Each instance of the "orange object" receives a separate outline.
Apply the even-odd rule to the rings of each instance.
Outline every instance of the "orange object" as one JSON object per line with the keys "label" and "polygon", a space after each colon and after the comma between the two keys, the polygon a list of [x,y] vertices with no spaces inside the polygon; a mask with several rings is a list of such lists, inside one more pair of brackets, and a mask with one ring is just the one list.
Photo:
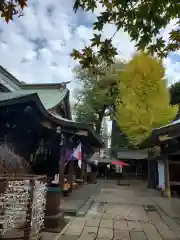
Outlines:
{"label": "orange object", "polygon": [[70,184],[66,182],[65,184],[64,182],[64,189],[66,190],[70,188]]}

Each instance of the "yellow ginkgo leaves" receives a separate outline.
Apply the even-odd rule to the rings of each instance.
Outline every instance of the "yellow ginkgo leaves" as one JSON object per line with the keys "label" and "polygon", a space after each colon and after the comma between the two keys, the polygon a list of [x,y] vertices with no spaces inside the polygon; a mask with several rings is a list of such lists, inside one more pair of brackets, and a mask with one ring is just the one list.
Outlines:
{"label": "yellow ginkgo leaves", "polygon": [[172,107],[170,104],[170,98],[169,93],[164,76],[164,68],[162,64],[161,60],[152,57],[144,53],[139,53],[128,63],[125,70],[119,73],[119,77],[120,81],[118,85],[120,95],[119,100],[116,107],[116,119],[120,127],[126,134],[131,144],[136,145],[140,144],[144,140],[151,134],[153,128],[161,126],[170,122],[175,118],[177,111],[177,107]]}

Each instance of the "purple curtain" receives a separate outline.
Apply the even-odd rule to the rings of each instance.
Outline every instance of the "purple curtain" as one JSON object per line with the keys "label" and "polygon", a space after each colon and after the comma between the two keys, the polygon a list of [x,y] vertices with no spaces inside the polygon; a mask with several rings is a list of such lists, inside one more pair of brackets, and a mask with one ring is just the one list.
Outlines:
{"label": "purple curtain", "polygon": [[71,149],[67,148],[66,151],[66,157],[65,161],[76,160],[72,155],[73,155],[74,149]]}

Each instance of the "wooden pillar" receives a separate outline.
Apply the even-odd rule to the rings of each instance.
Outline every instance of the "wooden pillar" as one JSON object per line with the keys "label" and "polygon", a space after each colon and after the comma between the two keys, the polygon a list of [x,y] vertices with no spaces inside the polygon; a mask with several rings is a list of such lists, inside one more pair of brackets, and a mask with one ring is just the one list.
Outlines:
{"label": "wooden pillar", "polygon": [[87,183],[87,164],[88,163],[84,162],[84,182]]}
{"label": "wooden pillar", "polygon": [[165,190],[169,199],[171,199],[171,191],[170,187],[169,174],[169,163],[168,156],[165,160],[164,164],[164,168],[165,182]]}
{"label": "wooden pillar", "polygon": [[80,175],[81,179],[84,179],[84,171],[85,167],[84,160],[82,161],[81,170],[81,177]]}
{"label": "wooden pillar", "polygon": [[161,153],[164,157],[164,170],[165,186],[165,191],[169,199],[171,199],[170,183],[169,178],[169,162],[167,153],[166,149],[167,145],[165,144],[161,144]]}
{"label": "wooden pillar", "polygon": [[66,144],[66,138],[65,136],[61,134],[60,147],[60,154],[59,169],[59,184],[61,188],[61,192],[63,192],[64,184],[64,174],[65,164],[65,160]]}
{"label": "wooden pillar", "polygon": [[146,187],[154,189],[156,184],[155,183],[155,176],[154,169],[155,171],[154,166],[155,165],[153,161],[155,161],[155,159],[153,159],[154,155],[154,152],[152,148],[148,150],[148,186]]}
{"label": "wooden pillar", "polygon": [[70,190],[69,188],[70,192],[72,192],[73,186],[72,187],[73,183],[73,179],[74,167],[74,162],[75,161],[71,160],[70,159],[69,164],[68,178],[68,182],[70,185]]}

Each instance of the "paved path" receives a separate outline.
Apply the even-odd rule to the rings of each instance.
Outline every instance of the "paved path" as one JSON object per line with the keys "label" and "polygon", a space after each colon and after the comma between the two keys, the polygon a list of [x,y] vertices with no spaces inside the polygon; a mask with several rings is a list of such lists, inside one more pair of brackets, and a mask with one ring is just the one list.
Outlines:
{"label": "paved path", "polygon": [[[58,240],[109,240],[176,240],[180,239],[180,225],[162,211],[156,211],[156,204],[150,197],[151,194],[138,182],[129,187],[117,187],[113,181],[109,182],[101,183],[101,189],[88,213],[83,217],[74,218],[62,235],[54,240]],[[148,208],[154,211],[147,211]]]}
{"label": "paved path", "polygon": [[69,215],[74,216],[78,215],[78,212],[81,211],[83,216],[84,211],[86,213],[88,209],[86,211],[86,204],[87,206],[87,207],[91,205],[94,198],[98,193],[100,190],[100,185],[98,184],[88,184],[80,187],[79,189],[73,190],[71,196],[65,197],[64,198],[61,202],[60,207],[61,205],[61,209],[65,214]]}

